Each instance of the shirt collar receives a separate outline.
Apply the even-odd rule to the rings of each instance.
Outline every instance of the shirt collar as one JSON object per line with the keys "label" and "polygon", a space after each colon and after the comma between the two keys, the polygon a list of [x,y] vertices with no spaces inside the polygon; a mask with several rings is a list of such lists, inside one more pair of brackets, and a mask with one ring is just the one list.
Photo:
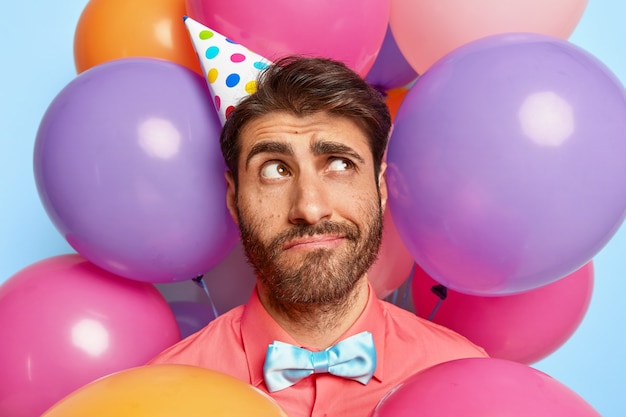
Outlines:
{"label": "shirt collar", "polygon": [[[295,345],[299,345],[270,315],[260,302],[256,287],[242,313],[241,326],[242,343],[247,356],[251,385],[258,386],[264,383],[263,374],[263,369],[267,348],[273,341],[277,340]],[[376,296],[371,284],[369,284],[369,295],[365,309],[355,323],[340,337],[338,341],[367,330],[373,334],[377,355],[377,363],[374,378],[382,381],[383,373],[383,363],[385,343],[385,331],[384,310],[380,300]]]}

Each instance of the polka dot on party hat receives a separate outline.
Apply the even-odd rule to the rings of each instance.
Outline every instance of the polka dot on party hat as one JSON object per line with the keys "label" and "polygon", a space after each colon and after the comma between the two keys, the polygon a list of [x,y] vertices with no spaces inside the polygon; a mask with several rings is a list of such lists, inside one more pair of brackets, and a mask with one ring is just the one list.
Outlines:
{"label": "polka dot on party hat", "polygon": [[185,17],[185,23],[200,62],[222,125],[230,113],[238,103],[242,99],[256,91],[256,82],[259,72],[266,68],[272,62],[251,51],[242,45],[236,43],[217,32],[205,26],[199,22],[189,17]]}

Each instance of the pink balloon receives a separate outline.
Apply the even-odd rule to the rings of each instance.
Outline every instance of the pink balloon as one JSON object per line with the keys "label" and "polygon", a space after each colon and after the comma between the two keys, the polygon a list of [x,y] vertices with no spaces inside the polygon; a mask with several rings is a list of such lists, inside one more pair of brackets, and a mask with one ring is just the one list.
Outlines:
{"label": "pink balloon", "polygon": [[[594,277],[592,261],[576,271],[559,280],[545,286],[515,295],[487,297],[463,294],[449,289],[446,297],[434,314],[433,321],[458,332],[486,350],[490,356],[530,364],[542,359],[555,351],[567,341],[576,330],[586,314],[592,295]],[[417,315],[427,319],[433,313],[440,298],[430,289],[438,283],[416,266],[412,284],[412,293]]]}
{"label": "pink balloon", "polygon": [[411,255],[404,245],[398,233],[391,214],[391,210],[386,210],[384,216],[383,239],[377,260],[368,272],[368,278],[374,290],[379,298],[385,298],[400,286],[409,277],[414,261]]}
{"label": "pink balloon", "polygon": [[495,416],[518,417],[552,417],[556,416],[579,417],[600,417],[599,413],[577,394],[566,386],[548,375],[526,365],[501,359],[487,358],[467,358],[442,363],[422,371],[410,377],[381,401],[374,411],[371,417],[478,417]]}
{"label": "pink balloon", "polygon": [[20,271],[0,286],[0,362],[0,415],[15,417],[36,417],[57,401],[87,383],[116,371],[144,364],[155,355],[180,339],[177,323],[166,301],[152,284],[125,279],[101,269],[78,255],[59,255],[35,263]]}
{"label": "pink balloon", "polygon": [[319,0],[315,1],[267,0],[262,2],[247,0],[214,1],[210,0],[187,0],[186,5],[189,16],[270,60],[274,60],[288,54],[297,54],[330,57],[343,62],[364,77],[371,68],[382,45],[387,30],[390,4],[389,0],[355,0],[349,1]]}
{"label": "pink balloon", "polygon": [[567,39],[578,23],[587,5],[588,0],[509,0],[505,2],[498,0],[475,0],[471,1],[461,0],[391,0],[390,25],[398,47],[406,59],[419,74],[423,74],[432,64],[449,52],[464,44],[488,35],[512,32],[529,32],[549,35]]}

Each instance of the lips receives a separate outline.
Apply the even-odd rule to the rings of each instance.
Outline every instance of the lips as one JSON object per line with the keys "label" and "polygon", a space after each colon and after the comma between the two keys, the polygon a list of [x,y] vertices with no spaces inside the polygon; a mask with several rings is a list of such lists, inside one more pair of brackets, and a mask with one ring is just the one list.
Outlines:
{"label": "lips", "polygon": [[283,250],[298,249],[313,249],[324,248],[328,249],[336,247],[346,238],[344,236],[336,235],[319,235],[309,236],[293,239],[287,242],[283,246]]}

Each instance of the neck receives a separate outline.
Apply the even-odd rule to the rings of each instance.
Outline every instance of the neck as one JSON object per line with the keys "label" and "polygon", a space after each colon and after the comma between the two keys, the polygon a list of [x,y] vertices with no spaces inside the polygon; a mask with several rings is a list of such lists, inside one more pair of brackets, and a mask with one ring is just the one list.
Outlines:
{"label": "neck", "polygon": [[315,349],[324,349],[334,344],[341,335],[350,328],[358,318],[366,306],[369,294],[368,278],[364,275],[357,283],[349,294],[343,299],[333,303],[321,304],[279,304],[272,302],[264,287],[259,283],[257,287],[261,303],[278,324],[284,329],[297,341],[304,346]]}

